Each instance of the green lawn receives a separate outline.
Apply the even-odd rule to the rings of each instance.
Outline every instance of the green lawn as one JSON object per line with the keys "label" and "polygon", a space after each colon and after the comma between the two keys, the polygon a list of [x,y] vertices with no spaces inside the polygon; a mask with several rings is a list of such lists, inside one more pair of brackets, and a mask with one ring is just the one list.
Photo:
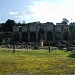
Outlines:
{"label": "green lawn", "polygon": [[7,49],[0,49],[0,75],[75,75],[75,54],[70,52],[71,51],[57,50],[51,51],[51,53],[48,53],[48,50],[16,50],[16,53],[15,54],[11,51]]}

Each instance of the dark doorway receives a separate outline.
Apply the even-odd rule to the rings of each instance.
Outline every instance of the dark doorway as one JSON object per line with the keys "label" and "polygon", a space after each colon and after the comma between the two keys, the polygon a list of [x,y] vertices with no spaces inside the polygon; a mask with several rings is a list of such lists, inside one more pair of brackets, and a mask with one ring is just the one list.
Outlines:
{"label": "dark doorway", "polygon": [[61,40],[61,32],[56,32],[55,37],[56,40]]}
{"label": "dark doorway", "polygon": [[23,42],[27,42],[28,40],[28,36],[27,32],[23,32],[22,35],[22,40]]}
{"label": "dark doorway", "polygon": [[53,41],[53,36],[52,32],[48,32],[47,35],[47,41]]}
{"label": "dark doorway", "polygon": [[13,37],[14,37],[12,41],[19,41],[19,37],[20,37],[19,33],[15,32],[14,31]]}
{"label": "dark doorway", "polygon": [[36,41],[36,33],[35,32],[31,32],[30,35],[30,41]]}
{"label": "dark doorway", "polygon": [[63,40],[69,40],[69,33],[68,32],[64,32],[63,35]]}

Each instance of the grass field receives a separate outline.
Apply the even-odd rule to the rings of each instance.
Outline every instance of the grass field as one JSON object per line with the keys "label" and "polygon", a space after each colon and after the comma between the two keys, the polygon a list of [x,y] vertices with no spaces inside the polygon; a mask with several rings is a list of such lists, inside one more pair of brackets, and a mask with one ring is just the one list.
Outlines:
{"label": "grass field", "polygon": [[54,50],[50,52],[52,53],[48,53],[48,50],[16,50],[16,53],[11,53],[13,52],[6,49],[0,49],[0,75],[75,75],[75,53],[71,53],[70,51],[58,50]]}

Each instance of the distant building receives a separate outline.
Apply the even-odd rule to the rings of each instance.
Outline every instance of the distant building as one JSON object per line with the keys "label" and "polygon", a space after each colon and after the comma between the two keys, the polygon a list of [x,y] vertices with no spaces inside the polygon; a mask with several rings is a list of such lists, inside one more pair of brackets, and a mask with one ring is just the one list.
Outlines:
{"label": "distant building", "polygon": [[71,40],[75,40],[75,22],[71,23],[69,25],[70,34],[70,38]]}
{"label": "distant building", "polygon": [[70,25],[65,24],[61,23],[56,23],[56,25],[55,25],[51,22],[44,23],[32,22],[33,23],[29,23],[25,25],[19,26],[15,25],[13,28],[14,34],[15,34],[14,38],[16,41],[29,42],[36,42],[37,41],[38,42],[42,40],[46,42],[53,41],[65,41],[63,40],[67,41],[71,40],[75,40],[75,23],[70,23]]}

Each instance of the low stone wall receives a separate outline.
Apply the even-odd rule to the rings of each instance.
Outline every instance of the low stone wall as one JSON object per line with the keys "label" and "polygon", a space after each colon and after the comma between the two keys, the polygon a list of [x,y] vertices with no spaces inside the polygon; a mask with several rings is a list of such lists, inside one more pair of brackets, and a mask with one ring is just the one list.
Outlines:
{"label": "low stone wall", "polygon": [[[14,45],[15,49],[36,49],[36,47],[39,48],[35,45],[36,46],[30,45]],[[13,47],[13,45],[0,45],[1,48],[7,48],[12,49]]]}

